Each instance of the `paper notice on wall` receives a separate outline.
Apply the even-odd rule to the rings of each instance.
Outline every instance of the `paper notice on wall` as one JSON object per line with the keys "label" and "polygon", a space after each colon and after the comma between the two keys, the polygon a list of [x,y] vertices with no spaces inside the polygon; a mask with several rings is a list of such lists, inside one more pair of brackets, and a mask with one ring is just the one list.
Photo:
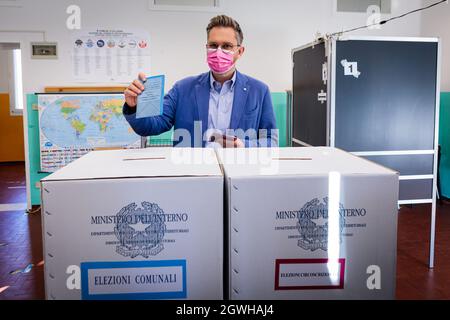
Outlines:
{"label": "paper notice on wall", "polygon": [[148,33],[144,31],[118,30],[105,29],[99,29],[90,31],[75,31],[72,38],[72,70],[74,80],[78,82],[112,82],[127,83],[136,78],[138,72],[149,72],[150,68],[150,38]]}
{"label": "paper notice on wall", "polygon": [[344,75],[347,76],[352,76],[356,78],[360,78],[358,77],[362,74],[361,73],[358,69],[358,62],[350,62],[346,60],[342,60],[341,63],[341,64],[344,68]]}

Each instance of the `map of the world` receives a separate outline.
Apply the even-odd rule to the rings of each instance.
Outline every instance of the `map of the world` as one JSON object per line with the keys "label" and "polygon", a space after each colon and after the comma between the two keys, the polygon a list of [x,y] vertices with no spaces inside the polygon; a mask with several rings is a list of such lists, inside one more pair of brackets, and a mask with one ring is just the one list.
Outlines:
{"label": "map of the world", "polygon": [[112,95],[101,95],[97,94],[81,95],[39,95],[39,112],[41,159],[41,168],[51,172],[56,171],[48,167],[61,167],[93,149],[107,147],[138,147],[140,143],[140,137],[136,135],[123,116],[122,109],[124,102],[123,95],[116,94]]}

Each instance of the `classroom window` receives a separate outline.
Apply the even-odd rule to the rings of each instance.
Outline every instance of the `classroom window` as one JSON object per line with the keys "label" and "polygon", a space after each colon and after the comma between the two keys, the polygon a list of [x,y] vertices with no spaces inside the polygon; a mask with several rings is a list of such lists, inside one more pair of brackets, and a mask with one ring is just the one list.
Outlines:
{"label": "classroom window", "polygon": [[11,62],[12,69],[11,76],[10,97],[10,106],[11,114],[22,114],[23,108],[23,91],[22,68],[22,54],[21,49],[13,49],[11,52]]}
{"label": "classroom window", "polygon": [[225,0],[149,0],[149,9],[152,10],[177,11],[210,11],[215,12],[220,10],[222,1]]}
{"label": "classroom window", "polygon": [[22,115],[24,107],[23,104],[23,90],[22,67],[22,53],[19,43],[0,43],[0,92],[9,94],[9,109],[11,115]]}
{"label": "classroom window", "polygon": [[366,13],[369,7],[375,5],[379,7],[382,13],[387,14],[391,13],[391,0],[337,0],[336,6],[337,12],[355,12]]}

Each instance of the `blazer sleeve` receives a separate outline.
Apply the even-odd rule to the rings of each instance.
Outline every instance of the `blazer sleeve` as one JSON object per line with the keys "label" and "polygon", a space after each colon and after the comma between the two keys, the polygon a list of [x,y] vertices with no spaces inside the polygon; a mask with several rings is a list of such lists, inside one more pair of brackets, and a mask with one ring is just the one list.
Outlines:
{"label": "blazer sleeve", "polygon": [[267,147],[267,148],[279,146],[279,134],[276,123],[272,100],[269,88],[266,85],[262,106],[261,117],[256,140],[246,140],[245,143],[246,147]]}
{"label": "blazer sleeve", "polygon": [[151,136],[158,135],[170,130],[174,125],[176,110],[178,103],[178,97],[179,93],[177,84],[175,84],[173,88],[165,95],[163,102],[163,111],[162,115],[136,119],[136,108],[131,108],[125,103],[123,107],[123,112],[124,116],[134,131],[141,136]]}

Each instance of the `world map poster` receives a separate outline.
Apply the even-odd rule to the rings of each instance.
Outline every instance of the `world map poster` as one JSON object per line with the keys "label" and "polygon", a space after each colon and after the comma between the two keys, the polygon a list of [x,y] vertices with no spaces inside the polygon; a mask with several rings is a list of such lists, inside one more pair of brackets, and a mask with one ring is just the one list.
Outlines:
{"label": "world map poster", "polygon": [[46,172],[53,172],[79,158],[85,154],[98,148],[140,148],[140,138],[131,128],[122,113],[122,107],[124,103],[124,98],[122,94],[40,94],[38,99],[40,141],[40,149],[41,171]]}

